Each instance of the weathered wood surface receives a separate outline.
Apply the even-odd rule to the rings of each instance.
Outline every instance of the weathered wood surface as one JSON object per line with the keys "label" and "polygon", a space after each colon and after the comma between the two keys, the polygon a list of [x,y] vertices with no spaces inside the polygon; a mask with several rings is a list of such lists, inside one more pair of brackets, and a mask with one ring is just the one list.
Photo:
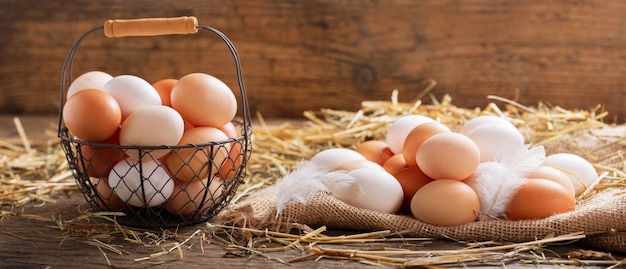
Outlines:
{"label": "weathered wood surface", "polygon": [[[142,245],[127,242],[118,234],[109,238],[103,237],[97,239],[106,242],[125,252],[121,255],[88,244],[85,236],[74,236],[68,231],[62,231],[51,223],[20,217],[8,217],[0,223],[2,230],[0,234],[0,268],[377,268],[381,266],[362,264],[356,261],[325,259],[311,259],[285,264],[284,262],[304,256],[309,252],[293,249],[269,252],[264,256],[243,250],[228,249],[219,241],[209,237],[203,240],[199,234],[182,247],[182,259],[177,251],[158,257],[142,260],[165,249],[157,245]],[[415,242],[378,242],[323,245],[327,248],[359,250],[374,249],[400,249],[425,250],[457,249],[464,248],[463,244],[440,240]],[[43,206],[37,204],[26,206],[20,210],[27,214],[36,214],[49,219],[53,216],[67,220],[77,216],[77,207],[85,207],[84,198],[77,193],[69,197],[60,197],[55,204],[47,204]],[[573,244],[562,246],[556,245],[543,249],[548,257],[559,255],[565,259],[570,251],[586,248]],[[537,265],[506,261],[502,263],[485,261],[479,268],[501,268],[505,265],[509,268],[537,268]],[[170,232],[180,235],[179,241],[183,241],[196,230],[201,229],[207,233],[211,232],[204,223],[193,226],[182,227],[178,230],[170,229]],[[326,235],[354,234],[355,232],[347,231],[329,230]],[[562,268],[563,265],[541,265],[541,268]],[[615,259],[623,258],[620,253],[612,253]],[[281,247],[268,241],[268,247]],[[604,268],[597,266],[585,266],[586,268]],[[159,231],[155,229],[154,234],[160,235]],[[112,266],[108,267],[108,258]]]}
{"label": "weathered wood surface", "polygon": [[[558,1],[493,1],[479,0],[445,1],[430,0],[422,1],[401,0],[385,1],[283,1],[231,0],[223,1],[167,0],[105,1],[71,0],[65,1],[1,0],[0,8],[0,113],[57,113],[62,63],[73,41],[82,33],[108,19],[196,15],[201,24],[218,28],[233,40],[241,56],[251,112],[259,111],[267,117],[299,117],[303,111],[323,108],[358,109],[361,100],[388,100],[393,89],[399,89],[401,101],[411,101],[433,79],[439,83],[432,92],[438,98],[447,93],[451,95],[455,104],[465,107],[486,106],[489,94],[517,100],[525,105],[534,105],[540,101],[573,109],[590,109],[600,104],[615,117],[625,118],[626,114],[624,87],[626,83],[626,33],[626,2],[602,0]],[[153,38],[128,38],[109,40],[98,35],[85,41],[78,51],[74,75],[97,69],[114,74],[134,74],[151,81],[167,77],[178,77],[190,72],[207,72],[220,77],[236,90],[232,58],[219,40],[207,34],[203,36],[173,36]]]}
{"label": "weathered wood surface", "polygon": [[[267,253],[274,261],[260,255],[243,255],[247,252],[229,250],[217,241],[205,240],[201,243],[201,237],[195,237],[184,247],[182,260],[176,252],[146,261],[134,261],[138,259],[145,258],[162,250],[159,246],[151,245],[145,246],[125,241],[119,236],[112,238],[98,238],[103,241],[110,240],[117,248],[128,252],[119,255],[105,249],[100,250],[95,246],[75,239],[87,238],[79,235],[73,238],[70,231],[60,229],[50,222],[39,221],[29,217],[9,216],[0,220],[0,268],[112,268],[107,265],[107,257],[114,268],[284,268],[348,268],[377,267],[364,265],[355,261],[322,259],[317,261],[312,259],[287,265],[277,262],[276,259],[286,261],[308,254],[294,249]],[[78,209],[88,206],[80,193],[75,192],[67,196],[58,194],[56,203],[32,203],[19,208],[2,207],[2,210],[40,216],[49,220],[53,217],[68,220],[78,216]],[[364,249],[407,248],[419,250],[456,249],[464,247],[462,244],[450,241],[437,240],[417,243],[396,242],[360,243],[343,245],[337,244],[325,246],[329,248]],[[20,118],[30,140],[35,143],[43,141],[48,138],[43,133],[56,123],[56,117],[25,116]],[[20,141],[10,116],[0,115],[0,139],[7,140],[16,143]],[[574,244],[562,245],[555,245],[543,250],[551,257],[556,254],[566,259],[568,251],[587,248]],[[206,227],[204,222],[195,226],[181,227],[176,234],[188,236],[198,229]],[[536,268],[538,265],[514,263],[506,263],[508,268]],[[351,234],[350,231],[331,230],[324,234],[331,235]],[[480,268],[501,268],[503,264],[486,264]],[[611,253],[617,259],[624,259],[623,253]],[[550,266],[542,264],[541,268],[562,268],[561,265]],[[602,268],[587,265],[585,268]]]}

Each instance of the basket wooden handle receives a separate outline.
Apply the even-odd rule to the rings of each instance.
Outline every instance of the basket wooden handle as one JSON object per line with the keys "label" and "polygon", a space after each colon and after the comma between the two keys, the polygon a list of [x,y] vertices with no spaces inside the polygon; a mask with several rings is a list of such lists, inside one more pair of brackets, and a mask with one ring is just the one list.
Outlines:
{"label": "basket wooden handle", "polygon": [[193,16],[182,16],[184,17],[164,18],[148,18],[124,20],[123,19],[107,20],[104,24],[104,32],[107,37],[143,36],[151,36],[175,34],[192,34],[197,33],[198,29],[196,27],[198,24],[197,18]]}

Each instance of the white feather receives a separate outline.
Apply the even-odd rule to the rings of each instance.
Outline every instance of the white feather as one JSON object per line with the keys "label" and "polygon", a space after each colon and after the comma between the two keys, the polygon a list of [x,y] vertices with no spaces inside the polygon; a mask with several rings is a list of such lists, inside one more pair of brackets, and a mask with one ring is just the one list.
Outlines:
{"label": "white feather", "polygon": [[302,161],[296,169],[282,178],[278,183],[277,200],[277,216],[281,213],[290,202],[294,201],[305,204],[312,194],[320,191],[333,193],[349,189],[354,192],[361,192],[360,187],[354,178],[348,175],[346,171],[334,170],[330,170],[314,162],[308,162]]}
{"label": "white feather", "polygon": [[481,212],[480,220],[500,217],[504,215],[507,206],[517,190],[526,181],[525,176],[542,163],[545,156],[545,149],[541,146],[529,149],[525,147],[519,149],[511,154],[508,158],[495,162],[485,162],[480,164],[474,174],[476,183],[475,187],[480,198]]}
{"label": "white feather", "polygon": [[537,146],[527,149],[521,149],[511,155],[512,157],[506,165],[512,168],[519,176],[526,177],[527,174],[542,164],[546,156],[545,150],[543,146]]}

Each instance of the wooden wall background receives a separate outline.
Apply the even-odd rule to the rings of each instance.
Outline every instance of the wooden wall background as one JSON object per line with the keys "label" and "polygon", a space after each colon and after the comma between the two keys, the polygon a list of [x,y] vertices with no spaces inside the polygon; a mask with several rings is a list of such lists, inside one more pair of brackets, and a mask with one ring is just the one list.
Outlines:
{"label": "wooden wall background", "polygon": [[[322,108],[357,109],[363,100],[389,100],[392,89],[399,89],[401,101],[411,101],[433,79],[439,82],[433,92],[437,98],[450,93],[454,104],[465,107],[484,107],[489,94],[513,98],[526,105],[534,105],[540,101],[568,108],[590,109],[599,104],[621,121],[626,116],[625,97],[626,75],[626,2],[605,0],[510,1],[506,0],[391,0],[387,1],[343,0],[235,0],[213,1],[191,0],[116,0],[102,1],[80,0],[47,1],[31,0],[0,0],[0,113],[19,114],[53,114],[58,112],[61,70],[64,59],[71,45],[80,34],[108,19],[196,15],[201,24],[214,27],[225,33],[235,44],[241,57],[251,112],[259,111],[266,117],[301,117],[303,111]],[[206,32],[201,35],[108,39],[100,35],[89,37],[79,49],[75,61],[74,76],[92,70],[103,70],[113,75],[135,74],[151,82],[166,77],[178,77],[191,72],[204,72],[216,75],[237,90],[232,58],[221,41]]]}

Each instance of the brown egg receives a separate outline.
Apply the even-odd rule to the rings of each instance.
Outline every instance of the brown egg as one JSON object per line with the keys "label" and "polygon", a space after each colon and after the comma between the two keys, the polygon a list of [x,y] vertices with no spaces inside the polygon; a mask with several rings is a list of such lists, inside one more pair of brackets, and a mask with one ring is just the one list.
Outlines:
{"label": "brown egg", "polygon": [[417,191],[411,201],[411,212],[417,219],[426,223],[443,226],[458,225],[473,222],[477,217],[480,210],[480,203],[479,198],[475,191],[466,184],[457,180],[442,179],[438,180],[434,180],[426,184]]}
{"label": "brown egg", "polygon": [[422,187],[433,180],[427,176],[416,166],[411,166],[403,168],[396,172],[392,174],[400,184],[402,187],[404,195],[404,199],[399,211],[401,213],[411,213],[411,201],[416,192]]}
{"label": "brown egg", "polygon": [[228,136],[226,137],[233,138],[237,137],[240,135],[237,128],[232,122],[229,122],[224,125],[218,128],[222,131]]}
{"label": "brown egg", "polygon": [[416,160],[418,165],[425,174],[434,179],[447,179],[464,180],[473,174],[477,168],[480,162],[480,152],[478,146],[468,137],[459,133],[453,132],[442,132],[434,135],[424,141],[418,150],[416,156]]}
{"label": "brown egg", "polygon": [[172,89],[174,85],[178,80],[176,79],[169,78],[167,79],[163,79],[156,82],[152,84],[152,85],[160,96],[162,104],[171,107],[171,99],[170,97]]}
{"label": "brown egg", "polygon": [[383,169],[389,173],[392,174],[396,173],[401,170],[407,167],[406,161],[402,153],[398,153],[388,159],[383,165]]}
{"label": "brown egg", "polygon": [[94,89],[86,89],[77,92],[68,99],[64,105],[62,117],[64,122],[68,129],[73,135],[90,142],[100,142],[112,136],[118,129],[121,123],[122,118],[121,109],[115,98],[105,91]]}
{"label": "brown egg", "polygon": [[221,202],[220,196],[222,195],[223,189],[222,180],[213,177],[209,185],[208,179],[186,182],[175,180],[174,189],[167,201],[163,204],[165,209],[172,214],[179,214],[183,216],[190,216],[194,214],[208,209],[218,202]]}
{"label": "brown egg", "polygon": [[543,166],[539,166],[530,172],[526,177],[529,178],[534,178],[547,179],[556,182],[564,187],[570,192],[573,197],[576,193],[575,188],[572,182],[567,174],[556,168],[549,166],[545,166],[541,165]]}
{"label": "brown egg", "polygon": [[506,215],[510,220],[515,220],[538,219],[545,218],[556,214],[568,212],[574,210],[576,202],[575,199],[567,189],[558,183],[545,179],[538,179],[530,178],[518,189],[507,206]]}
{"label": "brown egg", "polygon": [[235,95],[227,85],[217,78],[207,74],[199,73],[194,73],[183,76],[173,87],[170,96],[172,106],[181,114],[184,119],[194,126],[220,127],[231,121],[237,113],[237,103]]}
{"label": "brown egg", "polygon": [[185,121],[184,122],[184,130],[186,131],[195,127],[196,126],[191,125],[189,122]]}
{"label": "brown egg", "polygon": [[[168,171],[178,179],[185,182],[197,179],[204,179],[208,178],[209,172],[213,174],[217,172],[228,156],[230,148],[230,144],[218,144],[211,146],[207,146],[203,148],[189,147],[172,150],[165,161]],[[178,145],[198,144],[202,144],[227,140],[229,138],[221,130],[211,127],[195,127],[195,128],[185,131]]]}
{"label": "brown egg", "polygon": [[[81,152],[81,158],[86,166],[87,174],[91,177],[101,178],[107,176],[114,165],[118,162],[126,157],[122,149],[117,149],[109,147],[105,147],[83,144],[80,146]],[[118,131],[115,134],[101,143],[114,145],[119,144]]]}
{"label": "brown egg", "polygon": [[93,199],[97,204],[100,209],[110,211],[120,211],[124,210],[126,206],[125,202],[120,199],[112,190],[108,183],[108,180],[104,178],[91,178],[92,184],[96,187],[96,192]]}
{"label": "brown egg", "polygon": [[[219,173],[214,175],[222,179],[231,179],[236,176],[237,170],[241,165],[243,161],[244,157],[242,154],[242,142],[236,141],[230,143],[229,157],[224,160],[219,169]],[[226,134],[228,138],[235,138],[239,136],[236,126],[231,122],[230,122],[218,129],[222,130]]]}
{"label": "brown egg", "polygon": [[427,122],[422,124],[421,124],[411,130],[407,136],[404,142],[402,150],[403,155],[406,161],[407,165],[412,166],[416,166],[416,154],[418,149],[422,144],[425,140],[436,134],[446,132],[450,132],[450,129],[445,125],[438,122]]}
{"label": "brown egg", "polygon": [[363,142],[357,146],[355,150],[364,156],[368,160],[372,161],[382,166],[390,157],[394,155],[390,148],[388,144],[382,141],[376,140],[369,140],[364,142]]}

